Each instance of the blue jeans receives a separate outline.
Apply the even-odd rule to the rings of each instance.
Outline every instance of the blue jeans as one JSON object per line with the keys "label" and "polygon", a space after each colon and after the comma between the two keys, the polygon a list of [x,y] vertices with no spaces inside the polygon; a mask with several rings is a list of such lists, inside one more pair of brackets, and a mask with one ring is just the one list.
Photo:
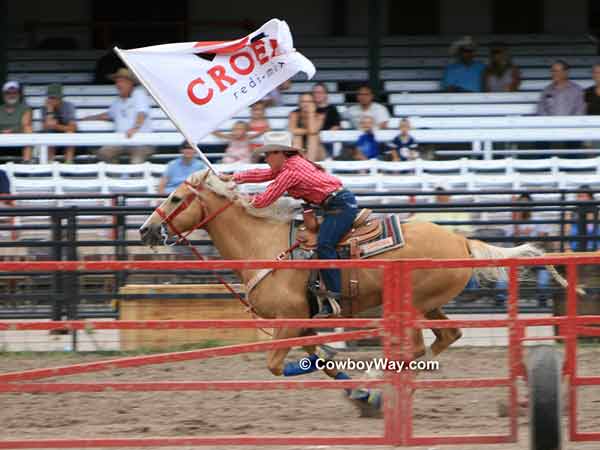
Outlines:
{"label": "blue jeans", "polygon": [[[338,255],[336,251],[336,246],[344,235],[351,229],[353,222],[356,217],[358,209],[357,203],[354,195],[349,191],[344,190],[340,192],[323,207],[324,213],[324,219],[320,227],[317,246],[317,254],[320,259],[337,259]],[[341,293],[341,273],[339,269],[322,269],[321,273],[326,289],[333,293],[337,294]]]}

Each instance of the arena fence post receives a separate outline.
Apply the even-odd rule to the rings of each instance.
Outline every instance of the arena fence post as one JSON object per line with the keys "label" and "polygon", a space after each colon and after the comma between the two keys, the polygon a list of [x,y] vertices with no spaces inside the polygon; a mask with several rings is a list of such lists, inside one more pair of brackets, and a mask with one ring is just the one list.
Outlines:
{"label": "arena fence post", "polygon": [[[62,319],[63,307],[63,295],[64,291],[63,286],[63,279],[64,273],[60,271],[55,271],[52,276],[51,300],[52,306],[52,321],[59,321]],[[52,259],[55,261],[62,261],[62,220],[61,215],[57,212],[51,212],[52,248]]]}
{"label": "arena fence post", "polygon": [[[78,276],[76,272],[67,272],[62,275],[65,277],[65,296],[67,311],[67,316],[68,320],[77,320],[80,302],[81,302]],[[65,250],[66,259],[70,261],[78,261],[77,242],[77,214],[78,208],[74,205],[67,211],[66,218],[66,242],[68,246]],[[77,329],[71,330],[71,350],[77,352]]]}
{"label": "arena fence post", "polygon": [[[126,215],[122,212],[117,212],[115,225],[116,229],[116,240],[115,251],[116,259],[120,261],[124,261],[128,259],[127,243],[122,242],[127,240]],[[117,271],[116,287],[117,293],[121,286],[125,285],[127,281],[127,276],[128,272],[124,270]],[[118,195],[116,199],[116,207],[122,207],[127,206],[127,201],[125,195]]]}
{"label": "arena fence post", "polygon": [[[413,336],[418,332],[415,327],[416,317],[416,311],[413,306],[412,275],[412,267],[410,263],[403,261],[396,263],[394,267],[398,267],[396,277],[399,281],[399,294],[398,299],[400,315],[399,328],[401,344],[398,360],[409,362],[413,359],[415,352],[413,345]],[[400,403],[399,408],[399,412],[402,428],[401,445],[410,445],[413,435],[413,394],[415,373],[411,370],[402,370],[397,376]]]}
{"label": "arena fence post", "polygon": [[511,262],[508,267],[508,319],[509,345],[508,349],[509,353],[509,376],[510,380],[509,393],[509,416],[510,442],[517,442],[518,438],[518,421],[519,411],[518,396],[517,379],[519,375],[523,375],[522,342],[522,338],[524,334],[518,322],[518,311],[519,289],[518,276],[519,278],[519,267],[516,263]]}
{"label": "arena fence post", "polygon": [[576,328],[577,312],[577,270],[578,266],[571,260],[566,263],[568,285],[567,289],[566,304],[566,309],[567,321],[564,328],[566,331],[566,371],[569,375],[568,380],[569,436],[569,440],[575,440],[577,436],[577,391],[576,387],[577,381],[577,332]]}
{"label": "arena fence post", "polygon": [[[405,310],[405,306],[412,304],[412,292],[410,280],[411,275],[410,266],[399,261],[395,261],[385,266],[384,275],[384,356],[389,361],[409,361],[411,357],[411,316],[410,310]],[[410,375],[409,371],[398,371],[386,370],[384,376],[388,383],[388,389],[385,393],[384,400],[385,438],[393,445],[406,445],[409,441],[412,428],[411,423],[411,394]]]}
{"label": "arena fence post", "polygon": [[[383,347],[384,357],[389,360],[393,360],[399,356],[398,348],[399,344],[398,338],[400,331],[398,328],[400,324],[399,309],[400,305],[399,300],[399,284],[400,280],[397,263],[389,263],[384,266],[383,275],[383,323],[384,327],[383,338]],[[400,445],[402,437],[402,427],[400,411],[400,400],[397,379],[397,374],[390,371],[384,371],[384,378],[386,381],[386,389],[383,396],[384,418],[384,436],[388,445]]]}

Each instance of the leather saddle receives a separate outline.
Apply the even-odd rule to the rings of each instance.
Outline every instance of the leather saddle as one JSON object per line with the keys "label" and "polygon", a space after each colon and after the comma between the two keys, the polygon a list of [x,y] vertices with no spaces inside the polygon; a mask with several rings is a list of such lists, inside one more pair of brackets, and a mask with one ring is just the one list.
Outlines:
{"label": "leather saddle", "polygon": [[[371,218],[372,211],[369,209],[362,209],[357,215],[354,221],[351,229],[340,241],[337,246],[338,249],[345,247],[355,247],[358,245],[375,239],[383,234],[383,225],[381,219]],[[317,241],[318,231],[311,231],[304,225],[300,225],[298,229],[297,238],[300,243],[301,248],[307,250],[314,250],[317,246]]]}

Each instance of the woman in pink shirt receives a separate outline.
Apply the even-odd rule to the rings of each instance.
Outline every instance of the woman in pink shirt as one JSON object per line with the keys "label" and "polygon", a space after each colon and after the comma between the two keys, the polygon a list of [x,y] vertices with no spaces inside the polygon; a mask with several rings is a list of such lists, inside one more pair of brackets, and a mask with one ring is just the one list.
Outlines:
{"label": "woman in pink shirt", "polygon": [[[324,219],[320,227],[318,238],[317,252],[319,259],[337,259],[336,245],[351,228],[358,210],[357,203],[353,193],[343,188],[342,183],[338,178],[324,171],[322,167],[302,157],[302,150],[291,146],[291,135],[286,132],[267,132],[265,136],[265,145],[255,150],[256,153],[264,153],[269,169],[254,169],[237,173],[233,175],[221,175],[221,179],[225,181],[232,180],[238,184],[255,182],[273,181],[264,192],[255,196],[251,203],[256,209],[269,206],[287,192],[291,197],[303,200],[322,209],[324,214]],[[320,303],[321,309],[314,317],[328,317],[340,314],[340,307],[336,300],[341,294],[341,274],[339,269],[324,269],[320,271],[327,290],[326,301]]]}

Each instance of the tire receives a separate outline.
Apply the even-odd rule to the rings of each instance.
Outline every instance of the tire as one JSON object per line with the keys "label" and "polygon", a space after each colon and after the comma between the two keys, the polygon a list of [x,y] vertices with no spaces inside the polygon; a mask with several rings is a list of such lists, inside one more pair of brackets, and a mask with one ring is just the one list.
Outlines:
{"label": "tire", "polygon": [[530,419],[530,450],[560,450],[562,446],[561,413],[561,359],[557,352],[550,346],[539,346],[532,350],[529,362],[529,375],[528,379],[529,391]]}

